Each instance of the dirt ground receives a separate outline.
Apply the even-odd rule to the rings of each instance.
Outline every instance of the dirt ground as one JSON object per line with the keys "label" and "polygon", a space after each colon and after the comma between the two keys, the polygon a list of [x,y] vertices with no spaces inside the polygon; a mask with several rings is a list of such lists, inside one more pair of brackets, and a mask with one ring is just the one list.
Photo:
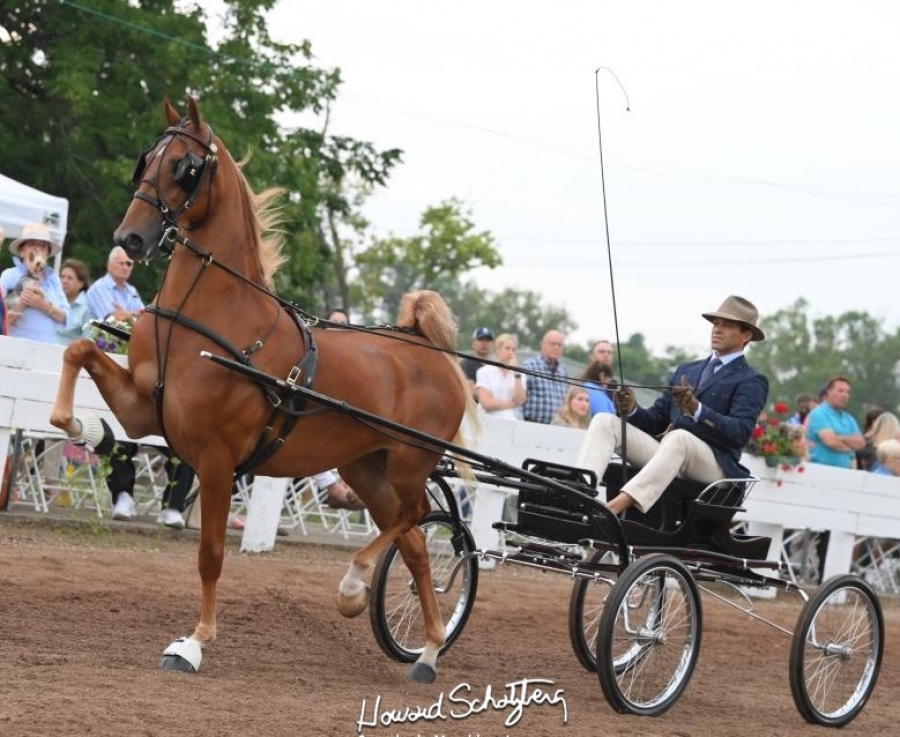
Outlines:
{"label": "dirt ground", "polygon": [[[367,616],[345,621],[335,609],[335,591],[351,555],[346,549],[313,545],[280,545],[272,555],[239,554],[239,538],[231,538],[220,590],[218,643],[206,652],[199,675],[164,672],[157,668],[163,648],[176,636],[189,634],[196,622],[199,598],[195,532],[136,534],[123,526],[54,527],[0,514],[0,736],[27,735],[320,735],[351,737],[361,734],[357,723],[381,696],[381,710],[431,705],[460,684],[470,684],[472,699],[490,686],[496,694],[520,679],[550,679],[564,693],[566,721],[561,703],[527,706],[517,724],[505,726],[510,711],[490,710],[455,720],[420,721],[361,731],[370,737],[626,736],[813,735],[825,730],[805,724],[793,705],[788,682],[789,637],[705,596],[702,654],[690,685],[676,706],[658,719],[616,715],[604,700],[595,675],[580,668],[570,648],[566,627],[569,581],[564,577],[510,566],[482,574],[473,614],[462,636],[439,663],[438,681],[428,686],[406,680],[406,665],[389,660],[376,645]],[[896,601],[886,600],[887,640],[885,663],[872,701],[843,734],[873,735],[894,733],[900,718],[900,645],[897,637],[900,612]],[[801,608],[795,599],[757,604],[761,611],[790,630]]]}

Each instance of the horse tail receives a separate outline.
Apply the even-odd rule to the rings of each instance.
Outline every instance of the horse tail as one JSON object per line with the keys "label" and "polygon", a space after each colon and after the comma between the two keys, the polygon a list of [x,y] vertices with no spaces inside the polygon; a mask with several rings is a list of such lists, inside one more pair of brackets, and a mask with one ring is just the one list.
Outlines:
{"label": "horse tail", "polygon": [[[445,300],[436,292],[428,290],[419,290],[405,294],[401,300],[397,322],[398,327],[416,329],[435,346],[446,351],[456,351],[458,338],[458,326],[455,318]],[[476,405],[469,389],[468,384],[458,362],[453,355],[448,353],[444,355],[452,366],[465,396],[465,420],[475,433],[482,428]],[[475,477],[470,465],[460,459],[456,459],[460,475],[470,489],[474,489]],[[462,423],[452,441],[454,444],[466,447]]]}
{"label": "horse tail", "polygon": [[406,293],[401,299],[397,323],[399,327],[417,330],[436,347],[454,352],[457,348],[458,328],[456,320],[445,301],[437,292],[426,290],[420,290]]}

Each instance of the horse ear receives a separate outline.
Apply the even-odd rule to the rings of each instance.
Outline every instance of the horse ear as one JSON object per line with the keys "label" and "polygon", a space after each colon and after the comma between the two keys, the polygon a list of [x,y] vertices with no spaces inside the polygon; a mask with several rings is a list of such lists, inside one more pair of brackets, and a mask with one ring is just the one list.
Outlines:
{"label": "horse ear", "polygon": [[201,129],[201,120],[199,108],[197,101],[193,96],[187,96],[188,116],[195,130],[199,132]]}
{"label": "horse ear", "polygon": [[169,96],[167,94],[164,99],[164,116],[169,126],[177,125],[181,117],[172,104]]}

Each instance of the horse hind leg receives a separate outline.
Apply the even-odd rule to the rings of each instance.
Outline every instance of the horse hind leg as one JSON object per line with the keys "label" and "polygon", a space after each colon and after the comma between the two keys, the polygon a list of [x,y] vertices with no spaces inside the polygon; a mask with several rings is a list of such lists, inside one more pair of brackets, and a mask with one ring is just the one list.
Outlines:
{"label": "horse hind leg", "polygon": [[385,472],[385,460],[383,454],[376,454],[358,460],[340,468],[341,475],[358,494],[381,531],[377,537],[354,555],[351,563],[339,586],[338,607],[343,616],[356,617],[364,611],[368,602],[368,590],[364,577],[379,554],[385,550],[401,535],[415,525],[419,518],[427,512],[427,501],[424,497],[424,481],[419,497],[424,507],[414,505],[411,509],[408,502],[403,504]]}
{"label": "horse hind leg", "polygon": [[446,638],[446,632],[436,596],[425,535],[421,528],[415,526],[396,541],[403,559],[415,582],[424,626],[425,641],[421,655],[410,667],[407,675],[413,680],[423,683],[432,683],[436,678],[436,663]]}
{"label": "horse hind leg", "polygon": [[[425,643],[422,653],[407,673],[410,678],[421,683],[432,683],[436,677],[436,662],[445,641],[445,632],[432,579],[425,534],[417,525],[429,510],[424,480],[403,485],[406,493],[391,485],[386,476],[374,474],[370,463],[367,474],[359,474],[359,467],[341,470],[347,479],[357,490],[383,532],[365,548],[357,552],[339,587],[339,609],[344,616],[353,617],[364,611],[368,601],[368,590],[362,578],[380,554],[395,542],[415,582],[425,629]],[[354,477],[359,479],[359,486],[354,486]],[[368,482],[368,486],[362,485],[364,479]],[[373,479],[381,480],[373,484]]]}

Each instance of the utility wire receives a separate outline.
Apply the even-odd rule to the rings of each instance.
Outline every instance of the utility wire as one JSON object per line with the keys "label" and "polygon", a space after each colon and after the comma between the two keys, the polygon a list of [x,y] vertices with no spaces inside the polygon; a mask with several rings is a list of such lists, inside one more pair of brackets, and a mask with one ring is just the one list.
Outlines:
{"label": "utility wire", "polygon": [[[613,160],[611,164],[620,168],[682,179],[774,188],[815,197],[890,207],[900,206],[900,201],[888,195],[877,194],[868,196],[759,179],[744,179],[711,173],[695,173],[652,162],[635,164],[623,159]],[[477,124],[453,120],[427,114],[365,98],[344,90],[342,98],[363,106],[382,110],[392,114],[498,137],[535,148],[596,163],[597,157],[593,154],[557,143],[519,135]],[[278,68],[277,64],[267,61],[239,59],[219,52],[205,45],[194,43],[80,4],[71,0],[58,0],[59,3],[107,22],[114,23],[185,47],[229,63],[267,70]]]}

